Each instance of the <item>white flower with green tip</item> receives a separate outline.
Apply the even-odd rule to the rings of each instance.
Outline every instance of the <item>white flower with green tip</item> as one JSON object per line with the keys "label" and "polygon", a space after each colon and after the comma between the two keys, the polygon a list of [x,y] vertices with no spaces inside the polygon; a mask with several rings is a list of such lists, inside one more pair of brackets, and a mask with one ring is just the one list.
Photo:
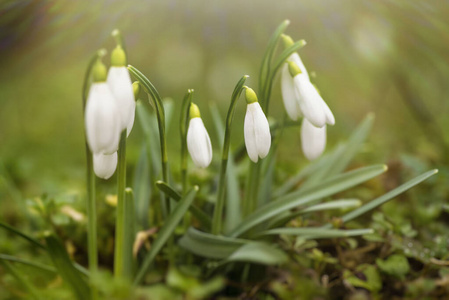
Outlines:
{"label": "white flower with green tip", "polygon": [[262,159],[268,155],[271,145],[271,135],[268,121],[257,99],[255,92],[250,88],[246,87],[245,93],[247,104],[247,109],[244,124],[244,133],[245,143],[248,155],[252,161],[256,163],[260,157]]}
{"label": "white flower with green tip", "polygon": [[193,103],[192,102],[189,111],[189,115],[190,119],[187,134],[187,147],[190,155],[194,163],[197,167],[204,168],[208,167],[212,160],[212,148],[210,139],[207,131],[201,118],[200,113],[198,106]]}
{"label": "white flower with green tip", "polygon": [[111,66],[108,73],[107,82],[116,100],[117,105],[121,118],[121,130],[127,129],[127,136],[129,135],[133,127],[135,115],[135,107],[136,107],[133,88],[128,69],[126,67],[126,56],[124,51],[119,44],[113,51],[111,55]]}
{"label": "white flower with green tip", "polygon": [[93,73],[94,81],[90,88],[86,104],[85,113],[85,125],[87,140],[90,150],[94,153],[111,154],[117,151],[120,137],[120,125],[121,123],[120,116],[115,99],[106,81],[106,68],[99,60],[93,68]]}

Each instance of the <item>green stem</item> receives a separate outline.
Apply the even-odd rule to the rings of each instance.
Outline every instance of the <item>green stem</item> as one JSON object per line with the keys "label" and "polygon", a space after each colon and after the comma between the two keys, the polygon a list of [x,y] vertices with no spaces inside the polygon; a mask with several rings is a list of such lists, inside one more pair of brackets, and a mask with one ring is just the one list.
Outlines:
{"label": "green stem", "polygon": [[244,75],[237,84],[233,92],[229,109],[227,114],[222,156],[222,160],[219,177],[218,190],[217,201],[215,205],[212,223],[212,234],[219,234],[222,229],[222,215],[224,206],[225,186],[227,164],[229,155],[230,140],[231,128],[236,103],[243,89],[244,84],[246,79],[250,76]]}
{"label": "green stem", "polygon": [[[86,201],[87,211],[87,223],[88,246],[88,258],[89,270],[92,275],[98,271],[98,258],[97,239],[96,210],[95,187],[95,177],[93,167],[93,155],[88,145],[86,135],[85,137],[86,167],[86,179],[87,197]],[[83,113],[85,110],[88,94],[88,89],[90,85],[91,71],[97,59],[105,55],[107,50],[101,48],[91,59],[85,74],[82,91],[82,95]],[[92,287],[91,290],[91,295],[92,299],[97,299],[97,294],[96,289]]]}
{"label": "green stem", "polygon": [[276,61],[272,73],[267,75],[268,80],[263,88],[263,93],[260,100],[263,104],[262,106],[267,117],[268,115],[269,103],[274,79],[277,73],[282,66],[285,62],[290,56],[292,54],[307,44],[304,40],[300,40],[288,48],[283,51],[280,56]]}
{"label": "green stem", "polygon": [[116,278],[125,277],[125,270],[124,270],[126,263],[126,258],[124,254],[126,245],[125,244],[126,239],[124,225],[125,227],[125,204],[124,197],[125,199],[126,176],[126,128],[121,134],[119,147],[118,154],[118,171],[117,169],[118,177],[118,183],[116,215],[115,245],[114,260],[114,274]]}
{"label": "green stem", "polygon": [[[158,92],[154,86],[145,75],[136,68],[130,65],[129,64],[128,69],[131,73],[140,83],[145,89],[146,93],[150,95],[149,99],[153,101],[154,106],[156,110],[160,140],[161,152],[161,158],[163,181],[168,183],[167,160],[166,144],[165,127],[165,113],[163,105],[162,100]],[[169,199],[166,195],[162,193],[163,200],[162,207],[164,220],[166,218],[170,210],[170,206]]]}
{"label": "green stem", "polygon": [[185,194],[187,191],[187,140],[186,142],[187,136],[187,131],[189,120],[189,113],[190,105],[192,100],[194,89],[189,89],[184,98],[182,103],[180,121],[180,125],[181,147],[181,168],[182,190],[182,194]]}
{"label": "green stem", "polygon": [[290,22],[289,20],[284,20],[277,28],[273,34],[270,39],[265,53],[263,58],[259,74],[259,97],[263,99],[264,97],[264,87],[268,78],[270,72],[271,66],[271,61],[277,45],[281,35],[286,29]]}

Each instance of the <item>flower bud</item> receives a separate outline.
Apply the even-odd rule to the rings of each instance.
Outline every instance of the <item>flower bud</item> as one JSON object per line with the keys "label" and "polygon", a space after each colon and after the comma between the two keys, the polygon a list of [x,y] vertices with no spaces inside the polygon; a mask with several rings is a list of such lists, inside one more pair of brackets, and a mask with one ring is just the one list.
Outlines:
{"label": "flower bud", "polygon": [[[269,152],[271,145],[271,135],[268,121],[260,105],[257,100],[248,104],[244,123],[244,133],[245,143],[248,155],[252,161],[256,163],[259,157],[264,158]],[[245,90],[250,92],[244,94],[247,96],[247,102],[249,102],[248,100],[254,100],[255,92],[248,88]]]}
{"label": "flower bud", "polygon": [[189,114],[190,118],[189,125],[187,133],[187,147],[191,157],[193,161],[196,166],[202,168],[206,168],[211,163],[212,157],[212,148],[210,139],[207,131],[200,116],[200,112],[198,106],[192,103],[189,110]]}

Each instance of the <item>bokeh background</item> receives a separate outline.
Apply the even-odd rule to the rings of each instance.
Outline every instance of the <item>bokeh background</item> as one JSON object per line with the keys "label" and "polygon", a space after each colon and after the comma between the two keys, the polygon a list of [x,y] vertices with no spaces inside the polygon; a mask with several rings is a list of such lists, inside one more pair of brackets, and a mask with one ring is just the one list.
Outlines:
{"label": "bokeh background", "polygon": [[[348,137],[355,126],[370,112],[375,112],[376,120],[369,142],[371,146],[365,162],[393,162],[402,155],[409,155],[438,169],[447,164],[449,93],[449,1],[348,1],[319,0],[301,1],[112,1],[47,1],[1,0],[0,5],[0,167],[1,181],[0,194],[3,204],[21,197],[32,197],[46,192],[61,193],[73,189],[82,189],[85,178],[81,87],[86,66],[93,53],[102,46],[110,50],[115,44],[109,33],[119,27],[125,37],[130,63],[142,70],[157,87],[162,96],[171,98],[178,104],[189,87],[195,89],[195,101],[199,103],[203,117],[211,133],[217,159],[219,152],[208,107],[209,103],[216,102],[224,118],[233,86],[242,75],[250,74],[249,86],[256,87],[259,65],[270,36],[281,20],[290,19],[291,23],[286,32],[296,40],[305,39],[308,45],[299,51],[308,69],[316,74],[314,81],[336,116],[337,124],[328,130],[329,148]],[[299,130],[289,132],[281,150],[280,163],[295,168],[306,162],[300,150]],[[129,140],[130,147],[128,160],[131,166],[136,163],[142,136],[137,122]],[[275,83],[270,110],[275,118],[283,115],[278,79]],[[179,145],[177,128],[170,131],[169,143],[170,155],[174,156]],[[235,119],[236,128],[243,127],[244,105],[239,105]],[[234,130],[234,148],[243,141],[243,130]],[[286,164],[292,160],[300,162],[294,165]]]}

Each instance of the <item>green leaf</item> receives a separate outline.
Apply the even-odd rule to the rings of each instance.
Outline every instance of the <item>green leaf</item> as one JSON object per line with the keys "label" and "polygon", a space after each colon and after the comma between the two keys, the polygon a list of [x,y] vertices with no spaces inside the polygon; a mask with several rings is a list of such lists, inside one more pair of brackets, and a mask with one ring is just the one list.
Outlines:
{"label": "green leaf", "polygon": [[133,188],[135,195],[135,212],[136,218],[140,228],[148,228],[149,224],[149,212],[150,198],[151,192],[150,175],[148,153],[144,143],[141,147],[141,152],[138,161],[136,165],[134,176]]}
{"label": "green leaf", "polygon": [[211,234],[200,231],[192,227],[190,227],[185,234],[179,241],[180,246],[193,253],[199,256],[216,259],[224,259],[231,255],[235,251],[245,244],[251,242],[250,240],[239,239],[216,235]]}
{"label": "green leaf", "polygon": [[3,265],[4,269],[5,269],[15,277],[17,281],[19,281],[22,286],[31,294],[33,299],[42,299],[38,296],[38,292],[37,290],[30,281],[27,280],[20,271],[15,268],[10,262],[6,260],[0,259],[0,265]]}
{"label": "green leaf", "polygon": [[405,183],[400,186],[377,198],[364,205],[357,209],[346,214],[342,217],[342,221],[346,222],[350,221],[367,212],[381,205],[400,194],[404,192],[439,172],[435,169],[427,172]]}
{"label": "green leaf", "polygon": [[45,239],[47,244],[48,251],[53,262],[59,274],[63,279],[72,289],[76,298],[81,300],[90,299],[90,293],[89,288],[87,284],[80,275],[79,271],[74,267],[72,262],[69,257],[65,249],[61,243],[56,237],[52,235],[48,235]]}
{"label": "green leaf", "polygon": [[[210,229],[211,225],[211,218],[204,212],[199,208],[195,205],[193,204],[189,207],[189,211],[206,227]],[[169,197],[177,202],[179,202],[181,198],[181,195],[179,194],[172,188],[169,185],[162,181],[156,181],[156,186],[164,193]]]}
{"label": "green leaf", "polygon": [[371,234],[374,232],[373,229],[362,229],[346,230],[332,229],[314,228],[301,227],[297,228],[291,227],[284,228],[277,228],[268,230],[259,234],[262,235],[295,235],[300,236],[305,238],[303,239],[311,239],[332,238],[347,237],[363,235],[367,234]]}
{"label": "green leaf", "polygon": [[362,272],[367,280],[362,280],[355,275],[351,274],[351,272],[347,270],[344,271],[344,280],[353,286],[363,288],[368,290],[374,293],[376,293],[380,291],[382,287],[382,280],[380,275],[376,267],[372,265],[367,264],[363,264],[357,267],[357,272]]}
{"label": "green leaf", "polygon": [[7,230],[23,238],[31,243],[36,246],[45,250],[46,250],[46,247],[38,241],[37,240],[22,232],[16,228],[2,222],[0,222],[0,227],[2,227]]}
{"label": "green leaf", "polygon": [[324,179],[341,173],[349,164],[355,155],[361,148],[365,140],[371,129],[374,119],[374,114],[368,114],[367,116],[355,130],[349,139],[346,143],[337,147],[330,155],[325,164],[324,164],[306,180],[302,186],[302,188],[309,187],[318,183]]}
{"label": "green leaf", "polygon": [[263,58],[259,73],[259,94],[262,94],[262,90],[265,86],[267,78],[269,75],[272,58],[279,40],[281,35],[286,29],[290,22],[289,20],[284,20],[276,29],[269,41]]}
{"label": "green leaf", "polygon": [[165,221],[152,245],[151,249],[147,254],[143,263],[134,281],[135,286],[136,285],[141,282],[144,276],[145,275],[154,259],[173,233],[176,227],[182,219],[184,215],[192,203],[195,197],[198,190],[198,186],[194,186],[176,205],[171,213]]}
{"label": "green leaf", "polygon": [[34,267],[35,268],[45,271],[55,273],[56,271],[56,269],[50,266],[49,266],[31,261],[26,260],[12,256],[4,254],[0,254],[0,260],[10,261],[11,262],[15,262]]}
{"label": "green leaf", "polygon": [[410,266],[408,261],[406,257],[403,255],[398,254],[394,254],[390,256],[385,260],[380,259],[376,259],[376,263],[380,269],[384,272],[388,274],[396,277],[403,278],[408,274],[410,270]]}
{"label": "green leaf", "polygon": [[386,171],[386,166],[382,165],[373,166],[357,169],[324,181],[319,185],[305,191],[298,191],[282,197],[261,207],[244,219],[230,235],[233,237],[238,237],[250,229],[285,211],[303,205],[313,202],[332,195],[350,188],[374,177]]}
{"label": "green leaf", "polygon": [[279,197],[285,194],[291,190],[299,184],[303,179],[312,174],[326,165],[331,156],[328,153],[319,159],[312,162],[303,168],[301,168],[299,172],[295,175],[287,180],[287,181],[274,191],[272,197],[275,198]]}
{"label": "green leaf", "polygon": [[247,262],[260,264],[267,265],[278,265],[287,262],[288,258],[285,252],[279,249],[265,243],[259,242],[252,242],[244,245],[239,248],[230,255],[224,262]]}
{"label": "green leaf", "polygon": [[[225,217],[224,224],[225,232],[229,232],[242,220],[241,212],[239,189],[239,183],[233,154],[230,151],[227,163],[226,182],[226,194]],[[222,149],[224,138],[225,130],[224,123],[221,117],[218,109],[215,104],[210,104],[210,111],[212,115],[218,139],[221,142],[220,146]]]}
{"label": "green leaf", "polygon": [[357,199],[340,199],[342,200],[337,200],[319,204],[315,205],[293,212],[285,212],[276,216],[270,220],[268,227],[271,228],[281,226],[285,224],[291,220],[303,214],[313,212],[326,210],[337,209],[346,209],[360,206],[362,202]]}

